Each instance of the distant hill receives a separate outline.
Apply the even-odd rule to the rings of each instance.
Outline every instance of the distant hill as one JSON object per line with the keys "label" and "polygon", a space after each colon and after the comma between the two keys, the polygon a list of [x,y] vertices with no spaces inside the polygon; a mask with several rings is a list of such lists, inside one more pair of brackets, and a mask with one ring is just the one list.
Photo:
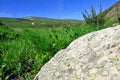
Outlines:
{"label": "distant hill", "polygon": [[57,19],[47,18],[41,17],[31,16],[27,16],[29,17],[19,18],[2,18],[1,16],[0,21],[0,22],[5,24],[13,28],[44,28],[57,27],[66,26],[77,25],[81,25],[84,21],[77,20],[67,19]]}

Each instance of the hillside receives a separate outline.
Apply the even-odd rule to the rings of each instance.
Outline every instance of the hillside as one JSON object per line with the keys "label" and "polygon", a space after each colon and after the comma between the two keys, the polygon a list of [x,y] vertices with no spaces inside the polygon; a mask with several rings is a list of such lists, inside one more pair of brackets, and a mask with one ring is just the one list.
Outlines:
{"label": "hillside", "polygon": [[[120,8],[120,1],[117,2],[112,6],[104,11],[103,10],[103,14],[105,18],[107,21],[107,23],[112,22],[112,23],[117,22],[118,22],[117,17],[118,12],[119,14]],[[117,11],[117,9],[118,9],[118,10]]]}
{"label": "hillside", "polygon": [[9,27],[16,28],[44,28],[55,27],[59,27],[64,25],[65,26],[69,26],[75,24],[81,25],[83,21],[77,20],[62,19],[58,19],[46,18],[42,17],[28,16],[29,17],[21,18],[0,18],[0,22],[5,24],[9,26]]}

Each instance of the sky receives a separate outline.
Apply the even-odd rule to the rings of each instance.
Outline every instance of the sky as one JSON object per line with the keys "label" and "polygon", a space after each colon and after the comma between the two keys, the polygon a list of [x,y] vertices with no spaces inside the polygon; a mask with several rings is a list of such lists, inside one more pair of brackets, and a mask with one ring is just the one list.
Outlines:
{"label": "sky", "polygon": [[87,10],[89,13],[90,7],[92,4],[98,13],[100,6],[100,2],[102,5],[103,10],[107,9],[108,8],[117,2],[119,0],[0,0],[0,17],[7,17],[22,18],[28,16],[46,17],[50,18],[63,19],[83,19],[82,15],[81,13],[85,10]]}

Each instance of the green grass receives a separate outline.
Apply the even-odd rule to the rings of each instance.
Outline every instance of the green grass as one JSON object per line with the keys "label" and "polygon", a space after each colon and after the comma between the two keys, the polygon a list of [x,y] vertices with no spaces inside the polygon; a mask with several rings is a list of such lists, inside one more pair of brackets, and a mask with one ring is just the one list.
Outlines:
{"label": "green grass", "polygon": [[33,80],[36,74],[47,61],[58,51],[67,47],[71,42],[77,38],[90,32],[91,32],[105,28],[106,27],[92,27],[87,25],[85,26],[73,26],[68,28],[68,27],[55,28],[34,30],[26,30],[16,31],[4,26],[0,27],[0,65],[1,66],[0,71],[0,79],[3,80],[8,80],[18,78],[22,80]]}

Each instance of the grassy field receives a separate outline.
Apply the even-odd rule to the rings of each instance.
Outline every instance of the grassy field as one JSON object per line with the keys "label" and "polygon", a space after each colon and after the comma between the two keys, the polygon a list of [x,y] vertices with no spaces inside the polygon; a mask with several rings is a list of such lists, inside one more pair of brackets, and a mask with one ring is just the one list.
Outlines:
{"label": "grassy field", "polygon": [[[33,29],[48,28],[52,28],[64,26],[79,25],[80,25],[85,21],[79,20],[73,20],[67,19],[69,20],[65,19],[56,19],[48,18],[36,17],[32,17],[32,15],[29,19],[29,17],[23,18],[0,18],[0,22],[5,24],[9,27],[13,28],[14,29],[26,29],[30,28],[31,29],[32,28]],[[33,26],[32,23],[35,23]]]}
{"label": "grassy field", "polygon": [[36,74],[47,61],[58,51],[67,47],[72,41],[81,36],[88,33],[99,30],[104,28],[106,27],[94,27],[86,25],[82,26],[78,26],[66,27],[66,26],[58,28],[40,29],[39,30],[35,29],[27,30],[14,30],[8,27],[4,26],[0,26],[0,67],[1,65],[0,72],[0,80],[21,79],[19,80],[33,80]]}

